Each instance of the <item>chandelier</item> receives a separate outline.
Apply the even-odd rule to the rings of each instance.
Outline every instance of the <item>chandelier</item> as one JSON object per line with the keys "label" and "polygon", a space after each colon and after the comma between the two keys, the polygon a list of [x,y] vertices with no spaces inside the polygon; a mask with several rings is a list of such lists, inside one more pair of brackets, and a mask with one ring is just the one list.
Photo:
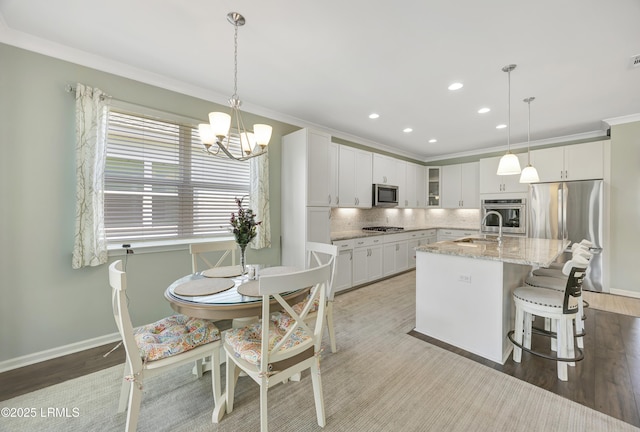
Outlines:
{"label": "chandelier", "polygon": [[516,67],[515,63],[502,67],[502,72],[507,72],[508,76],[508,121],[507,125],[508,133],[508,146],[507,153],[500,159],[498,168],[497,175],[513,175],[520,174],[521,170],[518,157],[510,151],[510,132],[511,128],[510,121],[510,74]]}
{"label": "chandelier", "polygon": [[[272,127],[265,124],[254,124],[252,133],[246,129],[239,109],[242,103],[237,94],[237,49],[238,27],[245,25],[245,19],[241,14],[234,12],[227,13],[227,20],[235,27],[234,42],[234,93],[228,101],[231,109],[231,114],[220,112],[209,112],[209,123],[198,124],[200,138],[208,154],[221,156],[220,151],[233,160],[244,161],[267,153],[267,146],[271,137]],[[240,138],[240,155],[234,155],[230,148],[230,128],[232,123]]]}

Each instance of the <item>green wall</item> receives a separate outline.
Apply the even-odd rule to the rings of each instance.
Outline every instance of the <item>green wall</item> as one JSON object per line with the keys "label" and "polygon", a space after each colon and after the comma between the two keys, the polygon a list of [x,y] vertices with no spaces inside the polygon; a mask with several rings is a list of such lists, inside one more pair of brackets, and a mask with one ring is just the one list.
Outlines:
{"label": "green wall", "polygon": [[640,273],[636,272],[636,268],[640,254],[638,247],[640,243],[640,122],[612,126],[611,137],[611,171],[610,194],[611,209],[610,216],[610,263],[610,286],[612,290],[618,290],[636,293],[640,298]]}
{"label": "green wall", "polygon": [[[117,99],[193,118],[206,119],[209,111],[227,108],[212,103],[6,45],[0,43],[0,147],[0,199],[2,204],[0,230],[0,289],[3,297],[0,303],[0,362],[26,355],[111,334],[117,331],[112,314],[106,265],[72,271],[71,264],[74,226],[75,192],[74,95],[65,91],[65,86],[79,82],[101,89]],[[139,250],[128,258],[129,296],[134,325],[151,322],[173,312],[163,297],[164,290],[172,281],[191,271],[190,254],[185,246],[171,251],[149,253]],[[272,235],[272,248],[248,253],[248,261],[276,265],[280,260],[280,165],[281,137],[297,129],[293,126],[245,114],[243,119],[249,124],[267,122],[275,127],[269,149]],[[111,256],[110,262],[123,256]]]}

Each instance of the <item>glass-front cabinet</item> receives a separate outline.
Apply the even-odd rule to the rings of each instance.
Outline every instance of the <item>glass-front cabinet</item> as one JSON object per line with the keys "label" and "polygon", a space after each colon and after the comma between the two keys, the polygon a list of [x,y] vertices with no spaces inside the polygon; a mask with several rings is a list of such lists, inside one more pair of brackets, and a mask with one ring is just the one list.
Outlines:
{"label": "glass-front cabinet", "polygon": [[440,207],[441,205],[440,195],[441,191],[441,167],[427,167],[427,191],[428,195],[427,200],[427,207]]}

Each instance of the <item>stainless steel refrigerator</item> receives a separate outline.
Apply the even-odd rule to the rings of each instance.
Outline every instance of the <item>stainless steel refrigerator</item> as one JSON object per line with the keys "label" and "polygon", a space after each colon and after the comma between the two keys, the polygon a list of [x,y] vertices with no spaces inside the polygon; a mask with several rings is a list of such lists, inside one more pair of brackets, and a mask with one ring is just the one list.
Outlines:
{"label": "stainless steel refrigerator", "polygon": [[[602,251],[603,221],[603,180],[588,180],[551,183],[532,184],[530,190],[529,237],[557,239],[568,239],[572,243],[587,239],[593,243],[591,250],[593,254],[589,264],[586,277],[583,283],[583,290],[603,292],[602,259],[606,251]],[[565,253],[561,259],[570,259],[570,253]]]}

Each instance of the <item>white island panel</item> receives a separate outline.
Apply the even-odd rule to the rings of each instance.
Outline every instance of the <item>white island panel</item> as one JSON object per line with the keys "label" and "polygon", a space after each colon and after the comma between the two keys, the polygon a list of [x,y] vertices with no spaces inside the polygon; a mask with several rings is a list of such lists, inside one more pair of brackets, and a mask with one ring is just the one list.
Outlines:
{"label": "white island panel", "polygon": [[530,267],[505,263],[498,261],[489,261],[457,256],[418,252],[417,257],[416,290],[416,331],[496,362],[503,364],[512,349],[506,335],[512,321],[512,301],[511,296],[513,289],[521,284]]}

